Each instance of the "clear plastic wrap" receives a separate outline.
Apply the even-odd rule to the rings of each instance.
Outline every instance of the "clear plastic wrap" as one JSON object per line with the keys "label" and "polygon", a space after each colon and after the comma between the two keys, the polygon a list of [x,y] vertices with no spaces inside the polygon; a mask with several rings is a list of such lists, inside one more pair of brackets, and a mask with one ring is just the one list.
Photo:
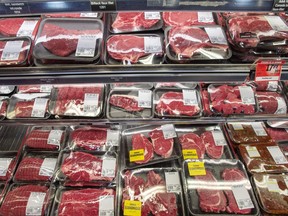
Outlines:
{"label": "clear plastic wrap", "polygon": [[285,97],[281,93],[273,92],[262,92],[258,91],[260,92],[256,92],[256,97],[258,102],[259,108],[259,114],[268,114],[285,115],[287,112],[287,105]]}
{"label": "clear plastic wrap", "polygon": [[0,95],[9,95],[10,94],[15,90],[15,86],[9,85],[0,85]]}
{"label": "clear plastic wrap", "polygon": [[6,118],[8,103],[8,97],[2,96],[0,96],[0,120],[2,120]]}
{"label": "clear plastic wrap", "polygon": [[154,87],[157,88],[170,88],[175,89],[173,88],[180,89],[194,89],[196,88],[198,84],[195,82],[184,83],[172,82],[163,82],[159,83],[154,83]]}
{"label": "clear plastic wrap", "polygon": [[123,89],[129,89],[133,90],[138,89],[151,89],[153,88],[153,84],[151,83],[134,83],[130,82],[128,83],[118,83],[110,84],[111,89],[118,89],[116,90]]}
{"label": "clear plastic wrap", "polygon": [[0,181],[7,181],[11,179],[12,177],[17,164],[16,158],[17,154],[17,152],[1,152],[0,155]]}
{"label": "clear plastic wrap", "polygon": [[102,13],[98,13],[85,12],[81,13],[62,13],[44,14],[45,17],[52,18],[92,18],[101,19],[103,15]]}
{"label": "clear plastic wrap", "polygon": [[18,93],[50,93],[53,87],[53,85],[19,85],[18,88]]}
{"label": "clear plastic wrap", "polygon": [[255,81],[251,83],[254,87],[255,85],[256,91],[262,91],[267,92],[265,91],[272,92],[282,91],[282,89],[280,85],[282,85],[277,81]]}

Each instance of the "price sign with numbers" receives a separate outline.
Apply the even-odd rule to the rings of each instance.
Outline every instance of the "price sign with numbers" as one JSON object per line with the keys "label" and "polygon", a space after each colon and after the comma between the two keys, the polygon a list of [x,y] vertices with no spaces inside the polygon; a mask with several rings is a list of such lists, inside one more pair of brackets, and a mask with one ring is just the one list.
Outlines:
{"label": "price sign with numbers", "polygon": [[99,94],[90,93],[86,93],[84,97],[84,110],[83,108],[84,113],[95,113],[97,111],[99,100]]}
{"label": "price sign with numbers", "polygon": [[256,81],[279,81],[281,77],[282,70],[283,64],[286,62],[283,60],[260,60],[256,63],[255,80]]}
{"label": "price sign with numbers", "polygon": [[[115,199],[114,195],[107,195],[103,196],[100,196],[99,199],[99,216],[114,216],[114,199]],[[97,216],[96,214],[95,216]]]}

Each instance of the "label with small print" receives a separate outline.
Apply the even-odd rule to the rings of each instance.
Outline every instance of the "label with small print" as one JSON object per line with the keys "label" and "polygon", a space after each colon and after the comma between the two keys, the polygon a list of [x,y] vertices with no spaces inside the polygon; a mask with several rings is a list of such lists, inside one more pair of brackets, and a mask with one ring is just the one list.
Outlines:
{"label": "label with small print", "polygon": [[201,176],[206,175],[206,171],[204,162],[198,161],[194,161],[196,162],[190,162],[188,163],[188,167],[189,175],[192,176]]}
{"label": "label with small print", "polygon": [[42,211],[43,205],[45,199],[46,193],[36,192],[31,192],[26,206],[26,216],[40,216],[42,215]]}
{"label": "label with small print", "polygon": [[56,145],[60,147],[61,141],[62,136],[63,132],[62,130],[51,130],[48,137],[47,144],[50,145]]}
{"label": "label with small print", "polygon": [[97,18],[98,17],[98,13],[80,13],[80,17],[88,17]]}
{"label": "label with small print", "polygon": [[184,89],[182,91],[183,95],[184,105],[189,105],[187,106],[191,105],[190,106],[198,105],[197,94],[196,90]]}
{"label": "label with small print", "polygon": [[278,81],[269,81],[268,84],[267,89],[265,90],[270,91],[277,91],[278,87]]}
{"label": "label with small print", "polygon": [[177,137],[177,136],[174,125],[172,124],[165,124],[167,125],[163,125],[162,124],[161,129],[163,132],[164,139],[169,139]]}
{"label": "label with small print", "polygon": [[162,48],[161,38],[159,37],[144,37],[144,49],[145,53],[161,53],[163,51]]}
{"label": "label with small print", "polygon": [[267,134],[262,124],[262,122],[252,122],[251,125],[254,131],[257,136],[267,136]]}
{"label": "label with small print", "polygon": [[183,149],[182,152],[184,160],[189,159],[197,159],[199,158],[197,152],[197,150],[195,149]]}
{"label": "label with small print", "polygon": [[231,124],[234,130],[244,130],[243,126],[241,125],[243,124],[237,123],[233,123]]}
{"label": "label with small print", "polygon": [[16,61],[20,58],[19,57],[23,44],[24,41],[7,41],[3,50],[1,57],[1,61]]}
{"label": "label with small print", "polygon": [[151,90],[139,90],[138,93],[138,107],[147,108],[151,108],[152,106],[152,94]]}
{"label": "label with small print", "polygon": [[13,158],[0,158],[0,176],[6,176],[7,172],[11,162],[12,162]]}
{"label": "label with small print", "polygon": [[99,215],[97,216],[114,216],[114,195],[107,195],[105,196],[100,196],[99,199]]}
{"label": "label with small print", "polygon": [[286,114],[287,112],[287,106],[285,101],[284,98],[280,97],[276,97],[278,105],[277,109],[275,113],[276,114]]}
{"label": "label with small print", "polygon": [[270,177],[267,181],[267,185],[268,191],[273,192],[280,192],[280,189],[276,179],[272,179]]}
{"label": "label with small print", "polygon": [[165,176],[166,186],[167,193],[180,193],[181,191],[181,186],[180,182],[179,173],[177,172],[165,172]]}
{"label": "label with small print", "polygon": [[99,94],[89,93],[85,93],[84,100],[84,107],[83,109],[84,113],[95,113],[97,111],[99,99]]}
{"label": "label with small print", "polygon": [[234,185],[236,186],[232,186],[232,191],[235,199],[237,203],[239,209],[241,210],[254,208],[254,205],[248,192],[245,186],[243,185]]}
{"label": "label with small print", "polygon": [[131,200],[125,200],[124,203],[124,216],[141,216],[141,209],[142,205],[141,201]]}
{"label": "label with small print", "polygon": [[227,40],[226,40],[225,36],[221,27],[205,27],[205,30],[212,44],[225,44],[225,45],[227,44]]}
{"label": "label with small print", "polygon": [[25,36],[32,37],[33,33],[34,30],[36,26],[38,21],[34,20],[29,20],[31,21],[25,20],[22,24],[17,33],[17,37]]}
{"label": "label with small print", "polygon": [[46,98],[36,98],[34,102],[33,108],[32,110],[31,117],[36,117],[40,118],[45,117],[46,110],[47,106],[48,99]]}
{"label": "label with small print", "polygon": [[95,53],[97,37],[96,35],[80,35],[80,37],[79,37],[76,51],[75,56],[84,57],[94,57]]}
{"label": "label with small print", "polygon": [[259,152],[255,146],[246,146],[246,149],[248,154],[250,158],[259,157],[261,157]]}
{"label": "label with small print", "polygon": [[130,162],[143,161],[144,159],[144,149],[139,149],[135,150],[130,150],[129,153],[129,160]]}
{"label": "label with small print", "polygon": [[44,93],[48,92],[46,93],[50,93],[53,87],[52,85],[42,85],[41,84],[40,89],[41,94],[42,92]]}
{"label": "label with small print", "polygon": [[284,178],[284,182],[285,182],[287,189],[288,187],[288,177],[286,176],[284,177],[282,178]]}
{"label": "label with small print", "polygon": [[279,147],[280,146],[267,146],[267,148],[269,152],[273,158],[276,164],[288,164],[287,158],[286,157],[283,153]]}
{"label": "label with small print", "polygon": [[216,146],[222,146],[227,145],[226,139],[225,138],[222,132],[223,131],[212,131],[212,135]]}
{"label": "label with small print", "polygon": [[42,176],[47,176],[52,177],[54,172],[57,160],[57,158],[45,158],[40,168],[39,175]]}
{"label": "label with small print", "polygon": [[106,145],[109,146],[119,146],[120,132],[119,130],[115,130],[107,129],[107,134]]}
{"label": "label with small print", "polygon": [[239,86],[238,89],[239,87],[242,102],[245,104],[250,104],[255,105],[255,98],[254,93],[251,87],[249,86]]}
{"label": "label with small print", "polygon": [[214,21],[212,12],[198,12],[198,22],[210,23]]}
{"label": "label with small print", "polygon": [[288,27],[286,23],[278,16],[264,16],[265,18],[273,29],[277,31],[288,31]]}
{"label": "label with small print", "polygon": [[160,12],[144,12],[145,20],[156,20],[154,19],[159,20],[161,19]]}
{"label": "label with small print", "polygon": [[103,159],[102,165],[102,169],[101,176],[106,177],[111,177],[111,178],[115,177],[115,172],[116,162],[116,158],[107,158]]}

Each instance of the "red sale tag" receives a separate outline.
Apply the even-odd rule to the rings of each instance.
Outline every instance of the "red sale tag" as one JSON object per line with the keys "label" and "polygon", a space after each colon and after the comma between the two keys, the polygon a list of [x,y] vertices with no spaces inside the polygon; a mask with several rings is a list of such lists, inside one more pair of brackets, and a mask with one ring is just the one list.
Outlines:
{"label": "red sale tag", "polygon": [[282,67],[285,62],[284,60],[259,60],[257,63],[256,67],[255,76],[255,81],[279,81],[281,77]]}

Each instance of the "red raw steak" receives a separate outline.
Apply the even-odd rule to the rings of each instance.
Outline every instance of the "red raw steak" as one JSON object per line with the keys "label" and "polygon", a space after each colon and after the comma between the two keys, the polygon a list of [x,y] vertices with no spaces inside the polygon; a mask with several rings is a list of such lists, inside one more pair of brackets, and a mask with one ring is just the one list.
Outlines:
{"label": "red raw steak", "polygon": [[176,12],[172,11],[174,12],[163,12],[163,16],[162,14],[163,20],[166,26],[187,26],[200,25],[204,25],[209,24],[207,25],[215,24],[215,22],[214,21],[210,22],[199,22],[198,17],[198,12],[185,12],[187,11]]}
{"label": "red raw steak", "polygon": [[16,164],[15,158],[13,158],[9,165],[5,176],[0,176],[0,181],[6,181],[12,177],[13,172],[15,168]]}
{"label": "red raw steak", "polygon": [[200,107],[199,106],[191,105],[184,105],[183,94],[182,92],[174,92],[170,91],[172,92],[167,92],[163,94],[160,98],[158,103],[156,107],[156,112],[160,115],[167,115],[182,116],[180,115],[189,116],[193,116],[197,115],[200,111]]}
{"label": "red raw steak", "polygon": [[[25,61],[27,56],[27,52],[29,51],[30,47],[27,43],[28,42],[24,41],[19,56],[17,60],[0,60],[0,66],[18,65],[21,65],[26,62]],[[7,42],[8,41],[0,41],[0,59],[1,59],[5,46]]]}
{"label": "red raw steak", "polygon": [[284,99],[279,93],[273,92],[256,92],[256,95],[258,102],[261,114],[275,114],[278,108],[278,102],[277,98],[282,98],[284,103],[286,104]]}
{"label": "red raw steak", "polygon": [[269,134],[274,141],[281,141],[288,140],[288,131],[287,133],[286,129],[278,128],[273,128],[267,127],[268,134]]}
{"label": "red raw steak", "polygon": [[196,134],[191,132],[192,133],[188,133],[184,134],[181,136],[179,138],[180,144],[181,142],[182,149],[196,149],[197,154],[199,159],[203,159],[205,154],[205,146],[201,138]]}
{"label": "red raw steak", "polygon": [[164,138],[163,131],[158,129],[154,129],[153,131],[149,132],[149,135],[152,141],[153,146],[154,148],[154,152],[164,158],[169,158],[172,154],[173,150],[174,142],[173,138],[167,139]]}
{"label": "red raw steak", "polygon": [[203,111],[205,115],[205,116],[209,116],[213,114],[211,111],[210,106],[209,98],[209,94],[207,90],[203,90],[201,91],[202,99]]}
{"label": "red raw steak", "polygon": [[223,146],[216,146],[213,136],[211,131],[207,131],[201,134],[201,139],[202,139],[206,149],[206,152],[210,158],[216,159],[220,159],[222,157],[224,148]]}
{"label": "red raw steak", "polygon": [[0,105],[1,103],[2,102],[2,104],[0,108],[0,117],[4,116],[5,118],[6,116],[8,103],[6,101],[0,101]]}
{"label": "red raw steak", "polygon": [[139,112],[145,109],[141,107],[138,107],[138,102],[136,98],[136,97],[120,95],[111,95],[110,100],[109,98],[109,103],[114,106],[117,107],[124,109],[125,111],[132,112]]}
{"label": "red raw steak", "polygon": [[23,185],[25,186],[20,186],[13,189],[7,193],[4,201],[0,209],[0,215],[3,216],[22,216],[26,215],[26,207],[28,203],[28,200],[30,196],[31,192],[47,193],[46,194],[45,200],[42,208],[42,212],[41,216],[45,216],[45,211],[47,204],[48,193],[48,189],[46,186],[34,185]]}
{"label": "red raw steak", "polygon": [[132,149],[135,150],[140,149],[144,149],[144,160],[142,161],[138,161],[134,163],[143,164],[148,162],[153,158],[154,154],[153,146],[152,144],[145,135],[141,134],[134,134],[132,137]]}
{"label": "red raw steak", "polygon": [[99,215],[99,205],[101,196],[106,196],[113,195],[115,198],[115,191],[111,189],[82,189],[80,190],[68,190],[63,192],[61,197],[60,202],[58,209],[58,216],[81,216],[79,215],[88,216],[95,216]]}

